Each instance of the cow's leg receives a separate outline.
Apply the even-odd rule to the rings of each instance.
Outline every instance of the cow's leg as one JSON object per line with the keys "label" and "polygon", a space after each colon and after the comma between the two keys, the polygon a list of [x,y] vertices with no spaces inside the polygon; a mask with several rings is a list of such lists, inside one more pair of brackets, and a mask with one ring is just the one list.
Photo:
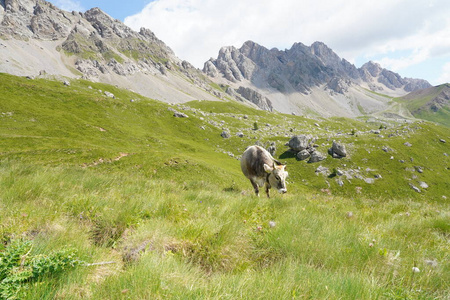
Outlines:
{"label": "cow's leg", "polygon": [[265,185],[265,191],[267,195],[268,198],[270,198],[270,193],[269,192],[270,186],[267,182]]}
{"label": "cow's leg", "polygon": [[259,196],[259,189],[258,184],[254,181],[256,180],[250,179],[250,181],[254,189],[256,196],[260,197]]}

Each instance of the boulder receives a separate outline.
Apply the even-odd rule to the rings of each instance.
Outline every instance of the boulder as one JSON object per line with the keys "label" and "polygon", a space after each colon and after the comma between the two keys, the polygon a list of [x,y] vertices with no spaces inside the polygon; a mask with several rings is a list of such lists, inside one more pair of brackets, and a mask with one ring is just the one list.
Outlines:
{"label": "boulder", "polygon": [[327,157],[318,151],[314,151],[313,154],[312,152],[309,160],[308,163],[313,163],[321,161],[325,159]]}
{"label": "boulder", "polygon": [[339,158],[346,157],[347,155],[346,149],[345,145],[339,143],[335,141],[333,141],[332,146],[329,150],[330,156],[331,154],[333,158]]}
{"label": "boulder", "polygon": [[297,153],[297,158],[300,160],[304,160],[310,157],[311,156],[310,152],[305,149]]}
{"label": "boulder", "polygon": [[115,95],[113,93],[106,91],[104,93],[105,97],[106,96],[110,98],[111,98],[115,99]]}
{"label": "boulder", "polygon": [[175,110],[173,116],[179,118],[188,118],[188,114],[187,116],[186,114],[176,111]]}
{"label": "boulder", "polygon": [[224,131],[221,133],[221,137],[224,138],[230,138],[230,134],[226,131]]}
{"label": "boulder", "polygon": [[275,142],[271,142],[270,146],[267,149],[268,152],[273,156],[275,155],[276,151],[276,144]]}
{"label": "boulder", "polygon": [[290,139],[288,144],[291,149],[295,151],[301,151],[307,149],[309,144],[309,139],[307,136],[303,135],[298,135],[294,136]]}

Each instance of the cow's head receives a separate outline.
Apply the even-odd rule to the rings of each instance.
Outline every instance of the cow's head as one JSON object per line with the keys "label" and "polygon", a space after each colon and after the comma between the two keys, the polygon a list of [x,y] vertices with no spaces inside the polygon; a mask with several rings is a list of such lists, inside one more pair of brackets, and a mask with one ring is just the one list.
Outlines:
{"label": "cow's head", "polygon": [[288,172],[284,170],[286,166],[282,164],[278,165],[274,163],[271,167],[270,165],[264,164],[264,170],[269,174],[268,177],[268,181],[271,187],[273,187],[277,189],[279,193],[286,193],[287,191],[286,187],[286,183],[285,181],[288,176]]}

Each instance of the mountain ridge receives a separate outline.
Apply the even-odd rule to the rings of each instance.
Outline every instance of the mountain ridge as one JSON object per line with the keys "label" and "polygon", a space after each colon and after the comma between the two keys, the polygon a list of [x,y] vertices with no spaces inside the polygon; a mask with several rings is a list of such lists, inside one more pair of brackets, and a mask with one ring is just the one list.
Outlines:
{"label": "mountain ridge", "polygon": [[3,59],[0,63],[0,71],[16,75],[40,76],[62,76],[70,78],[82,78],[116,85],[136,91],[148,97],[167,102],[185,102],[199,99],[218,100],[219,92],[213,89],[206,77],[187,62],[179,59],[165,43],[157,38],[151,30],[143,28],[137,33],[120,21],[111,17],[98,8],[92,8],[84,13],[63,11],[45,0],[5,0],[0,3],[0,33],[1,39],[0,54]]}
{"label": "mountain ridge", "polygon": [[189,62],[179,59],[172,50],[149,29],[142,28],[137,32],[103,12],[100,8],[92,8],[84,13],[63,11],[45,0],[1,0],[0,5],[0,34],[1,38],[0,55],[4,58],[0,63],[0,71],[16,75],[81,77],[88,80],[109,83],[138,92],[145,96],[167,102],[186,102],[194,100],[236,100],[264,110],[323,117],[334,116],[355,117],[389,110],[390,97],[398,97],[419,89],[432,87],[429,83],[421,79],[403,78],[398,74],[383,68],[377,63],[369,62],[358,68],[337,54],[323,42],[315,42],[310,47],[298,42],[287,50],[268,49],[252,41],[246,41],[240,49],[230,46],[220,48],[217,59],[212,58],[205,63],[203,70],[196,69]]}
{"label": "mountain ridge", "polygon": [[401,89],[405,92],[410,92],[420,89],[432,87],[426,80],[405,78],[396,73],[383,68],[377,63],[370,61],[364,64],[361,68],[357,68],[345,59],[341,59],[335,52],[322,42],[315,42],[309,47],[299,43],[294,43],[292,47],[283,51],[276,48],[268,49],[252,41],[246,41],[239,50],[233,46],[222,47],[216,60],[212,58],[206,62],[203,71],[214,78],[220,73],[227,79],[234,82],[244,79],[252,80],[263,75],[257,73],[269,73],[267,83],[273,88],[285,90],[287,86],[277,85],[276,77],[281,77],[288,80],[292,87],[300,92],[305,93],[309,91],[311,87],[327,83],[334,77],[340,76],[344,79],[352,79],[354,83],[365,82],[373,91],[379,91],[389,89],[395,92],[396,89]]}

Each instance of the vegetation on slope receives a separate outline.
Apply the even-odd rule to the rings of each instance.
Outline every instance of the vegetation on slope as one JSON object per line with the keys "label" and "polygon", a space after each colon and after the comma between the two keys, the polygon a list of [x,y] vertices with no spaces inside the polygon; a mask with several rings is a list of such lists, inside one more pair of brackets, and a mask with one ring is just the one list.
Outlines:
{"label": "vegetation on slope", "polygon": [[[259,111],[231,102],[194,102],[184,106],[170,106],[112,86],[84,81],[72,81],[69,87],[57,81],[33,80],[0,74],[0,224],[1,254],[14,253],[12,263],[0,262],[0,270],[21,274],[33,259],[60,253],[61,261],[74,260],[73,267],[20,281],[20,297],[26,299],[130,299],[205,298],[246,299],[300,298],[326,299],[427,298],[445,299],[449,291],[449,238],[450,230],[448,204],[448,146],[439,139],[449,139],[446,128],[427,123],[384,123],[379,120],[358,121],[341,118],[318,120]],[[271,199],[254,197],[250,184],[240,172],[238,157],[247,146],[258,141],[264,145],[274,141],[278,144],[276,157],[287,163],[290,178],[287,195],[273,195]],[[314,165],[298,160],[283,146],[293,134],[310,134],[317,137],[318,151],[326,152],[334,138],[347,145],[349,156],[340,160],[330,158]],[[334,173],[336,169],[355,172],[359,178],[342,178]],[[319,164],[330,169],[329,175],[315,174]],[[190,118],[174,118],[171,108],[184,112]],[[410,187],[424,181],[430,186],[417,192]],[[1,276],[0,292],[11,286]],[[226,140],[219,135],[224,129],[232,136]],[[13,247],[25,240],[24,252]],[[105,96],[104,91],[114,93],[115,99]],[[376,175],[382,176],[367,184]]]}
{"label": "vegetation on slope", "polygon": [[449,92],[450,84],[443,84],[441,85],[411,93],[403,97],[394,99],[399,103],[404,104],[415,117],[418,118],[431,121],[436,122],[445,126],[450,127],[450,117]]}

